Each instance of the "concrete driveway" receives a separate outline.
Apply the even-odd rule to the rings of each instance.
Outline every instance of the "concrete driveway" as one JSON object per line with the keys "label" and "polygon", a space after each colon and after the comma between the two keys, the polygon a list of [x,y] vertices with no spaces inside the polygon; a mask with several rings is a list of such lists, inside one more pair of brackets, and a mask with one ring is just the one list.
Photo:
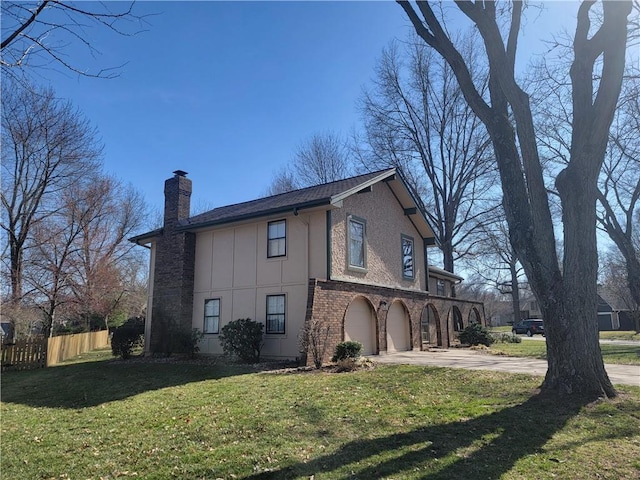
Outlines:
{"label": "concrete driveway", "polygon": [[[542,376],[546,375],[547,365],[546,360],[517,357],[508,357],[483,353],[479,351],[458,349],[434,350],[428,351],[416,351],[398,352],[380,355],[368,356],[371,360],[383,364],[403,364],[448,367],[453,368],[462,368],[476,370],[491,370]],[[622,384],[640,386],[640,366],[605,364],[605,368],[611,381],[615,384]]]}

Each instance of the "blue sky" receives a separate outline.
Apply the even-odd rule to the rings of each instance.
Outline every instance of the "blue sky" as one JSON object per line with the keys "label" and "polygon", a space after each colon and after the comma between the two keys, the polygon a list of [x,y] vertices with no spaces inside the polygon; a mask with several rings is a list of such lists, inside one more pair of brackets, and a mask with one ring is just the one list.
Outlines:
{"label": "blue sky", "polygon": [[[114,66],[127,62],[117,78],[109,80],[87,78],[44,72],[59,96],[70,99],[98,129],[105,145],[104,170],[136,185],[152,209],[163,207],[163,182],[176,168],[187,171],[195,186],[191,205],[215,207],[259,197],[267,188],[274,172],[289,162],[297,145],[312,134],[324,131],[347,132],[360,124],[356,101],[374,75],[374,65],[383,48],[394,38],[404,40],[413,31],[401,8],[394,2],[139,2],[136,7],[139,14],[153,13],[144,32],[131,37],[121,37],[96,28],[87,31],[101,55],[93,59],[74,46],[67,52],[77,66],[91,68]],[[536,43],[542,26],[569,24],[576,4],[556,3],[563,13],[529,27],[522,39],[525,48]]]}

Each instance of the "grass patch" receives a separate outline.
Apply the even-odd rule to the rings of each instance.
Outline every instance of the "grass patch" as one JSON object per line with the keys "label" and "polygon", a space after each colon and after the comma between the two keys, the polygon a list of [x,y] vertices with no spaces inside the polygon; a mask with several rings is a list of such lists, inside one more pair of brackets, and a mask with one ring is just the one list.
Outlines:
{"label": "grass patch", "polygon": [[[505,355],[517,357],[528,357],[542,359],[546,359],[546,343],[541,341],[525,340],[518,344],[514,343],[496,343],[491,346],[490,352],[497,352]],[[600,346],[605,363],[616,364],[640,365],[640,346],[630,345],[602,344]]]}
{"label": "grass patch", "polygon": [[585,400],[548,398],[535,393],[539,379],[525,375],[407,366],[379,366],[373,370],[339,374],[315,373],[256,373],[242,366],[106,361],[98,355],[92,361],[27,372],[10,372],[2,375],[2,478],[60,479],[173,478],[329,479],[366,478],[439,479],[462,478],[543,479],[638,478],[640,471],[640,388],[622,387],[617,399],[586,404]]}
{"label": "grass patch", "polygon": [[640,341],[640,333],[636,333],[635,331],[603,331],[599,333],[600,339],[616,340],[635,341]]}
{"label": "grass patch", "polygon": [[[603,331],[599,332],[599,339],[615,340],[636,341],[640,341],[640,333],[636,333],[635,331]],[[491,327],[488,329],[492,332],[500,333],[501,332],[511,332],[513,327],[508,325],[506,326],[501,326]]]}

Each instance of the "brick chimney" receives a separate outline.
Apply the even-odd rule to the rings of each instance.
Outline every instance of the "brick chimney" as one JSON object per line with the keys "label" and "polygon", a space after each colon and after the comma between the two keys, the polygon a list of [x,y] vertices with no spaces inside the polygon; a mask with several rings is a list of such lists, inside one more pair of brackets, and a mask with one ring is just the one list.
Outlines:
{"label": "brick chimney", "polygon": [[160,355],[179,352],[178,348],[171,341],[176,339],[178,332],[191,332],[192,325],[195,255],[195,233],[179,230],[181,220],[189,219],[190,212],[190,198],[192,190],[192,181],[186,177],[187,172],[176,170],[173,177],[166,180],[164,188],[165,200],[163,233],[156,243],[153,282],[153,299],[151,323],[150,345],[146,348],[150,353]]}
{"label": "brick chimney", "polygon": [[192,181],[186,177],[187,173],[181,170],[176,170],[173,177],[166,180],[164,188],[165,201],[164,212],[164,228],[170,228],[175,226],[181,220],[187,219],[190,214],[190,199],[192,191]]}

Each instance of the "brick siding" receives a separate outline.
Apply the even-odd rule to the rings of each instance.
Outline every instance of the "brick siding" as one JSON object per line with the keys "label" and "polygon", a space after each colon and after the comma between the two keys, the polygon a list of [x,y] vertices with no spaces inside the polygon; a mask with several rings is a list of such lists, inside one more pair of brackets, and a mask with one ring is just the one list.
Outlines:
{"label": "brick siding", "polygon": [[[324,360],[329,362],[336,345],[344,340],[344,322],[348,307],[355,298],[364,298],[376,313],[376,353],[387,352],[387,337],[386,322],[389,309],[393,302],[400,301],[409,315],[411,347],[416,351],[431,346],[449,347],[455,341],[452,315],[448,314],[454,306],[461,312],[463,326],[468,325],[470,316],[474,319],[479,318],[480,323],[486,326],[483,303],[463,300],[458,298],[440,297],[423,292],[403,290],[377,286],[330,280],[309,279],[306,318],[306,322],[317,320],[329,326],[328,342]],[[430,337],[433,341],[428,345],[422,345],[421,324],[422,312],[428,305],[435,314],[435,323],[432,328],[441,330],[438,336],[435,330]],[[307,363],[312,365],[312,359],[307,357]]]}

